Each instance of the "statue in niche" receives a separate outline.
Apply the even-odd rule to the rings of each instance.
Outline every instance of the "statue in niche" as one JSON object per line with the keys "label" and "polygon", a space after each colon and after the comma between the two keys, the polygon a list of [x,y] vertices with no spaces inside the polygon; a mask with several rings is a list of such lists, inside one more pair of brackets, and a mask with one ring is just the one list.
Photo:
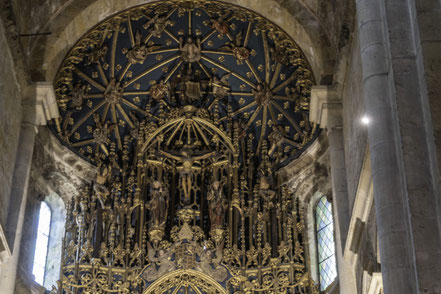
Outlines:
{"label": "statue in niche", "polygon": [[210,249],[203,249],[200,247],[198,254],[200,258],[200,262],[198,262],[195,269],[208,275],[212,277],[219,282],[223,282],[228,278],[228,273],[226,269],[220,265],[223,256],[222,253],[222,246],[219,246],[215,253]]}
{"label": "statue in niche", "polygon": [[192,185],[192,181],[193,171],[200,170],[200,167],[194,166],[195,162],[206,159],[211,158],[216,155],[216,152],[209,152],[204,154],[194,155],[192,150],[185,147],[177,153],[171,153],[160,150],[161,154],[171,159],[181,162],[181,166],[177,168],[180,174],[180,182],[184,195],[184,203],[189,205]]}
{"label": "statue in niche", "polygon": [[216,30],[219,34],[224,35],[228,34],[229,30],[229,27],[227,22],[225,22],[225,18],[230,14],[230,12],[226,12],[224,15],[220,15],[216,20],[216,18],[212,18],[211,21],[211,27]]}
{"label": "statue in niche", "polygon": [[108,51],[108,47],[106,46],[101,46],[103,47],[99,47],[93,50],[89,53],[87,54],[88,60],[86,63],[86,65],[94,64],[98,64],[101,62],[99,61],[103,62],[105,61],[105,57]]}
{"label": "statue in niche", "polygon": [[157,14],[147,22],[143,25],[143,28],[147,30],[153,23],[153,28],[150,33],[154,36],[158,38],[161,37],[162,34],[168,25],[173,25],[172,21],[168,20],[166,16],[161,17]]}
{"label": "statue in niche", "polygon": [[100,203],[102,208],[105,208],[105,204],[107,199],[110,194],[110,192],[106,186],[105,186],[110,176],[110,170],[107,165],[100,163],[97,168],[96,180],[93,186],[93,189]]}
{"label": "statue in niche", "polygon": [[143,64],[148,54],[161,47],[159,46],[151,46],[147,48],[143,43],[142,45],[142,37],[138,30],[135,37],[135,45],[132,50],[128,51],[126,55],[126,56],[131,64]]}
{"label": "statue in niche", "polygon": [[229,87],[229,83],[228,81],[231,75],[232,74],[226,74],[220,79],[216,76],[213,77],[211,81],[212,89],[214,96],[218,98],[222,98],[228,95],[230,89]]}
{"label": "statue in niche", "polygon": [[170,97],[171,87],[169,82],[165,82],[162,78],[161,81],[158,83],[150,87],[149,94],[154,100],[159,101],[165,98],[166,97]]}
{"label": "statue in niche", "polygon": [[153,263],[142,273],[142,277],[149,282],[151,282],[157,279],[167,273],[176,269],[176,265],[172,259],[172,255],[175,251],[170,248],[166,251],[163,249],[158,250],[154,250],[150,242],[148,242],[148,252],[147,250],[149,260]]}
{"label": "statue in niche", "polygon": [[150,216],[150,227],[159,228],[164,229],[167,218],[168,206],[169,196],[168,189],[159,181],[154,181],[151,186],[150,193],[151,199],[149,203]]}
{"label": "statue in niche", "polygon": [[187,38],[187,41],[184,46],[184,41],[182,37],[180,39],[180,45],[179,45],[181,53],[181,57],[183,61],[192,63],[193,62],[197,62],[200,60],[201,56],[201,48],[200,39],[198,38],[195,43],[193,39],[190,37]]}
{"label": "statue in niche", "polygon": [[223,188],[224,184],[217,180],[212,183],[210,188],[208,192],[207,199],[209,206],[209,215],[211,227],[211,230],[218,229],[223,229],[225,202],[223,192]]}

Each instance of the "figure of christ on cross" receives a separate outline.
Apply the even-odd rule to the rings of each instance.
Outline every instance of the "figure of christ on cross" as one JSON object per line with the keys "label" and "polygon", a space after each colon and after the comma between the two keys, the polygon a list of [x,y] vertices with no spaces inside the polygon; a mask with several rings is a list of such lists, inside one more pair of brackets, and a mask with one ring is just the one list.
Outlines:
{"label": "figure of christ on cross", "polygon": [[190,201],[190,197],[192,182],[192,175],[194,170],[200,170],[200,167],[194,165],[194,163],[198,161],[215,157],[217,153],[216,151],[206,153],[202,154],[194,155],[192,149],[184,148],[176,154],[174,154],[160,150],[161,154],[171,159],[181,162],[181,166],[178,166],[177,168],[180,174],[181,183],[184,194],[184,203],[188,205]]}

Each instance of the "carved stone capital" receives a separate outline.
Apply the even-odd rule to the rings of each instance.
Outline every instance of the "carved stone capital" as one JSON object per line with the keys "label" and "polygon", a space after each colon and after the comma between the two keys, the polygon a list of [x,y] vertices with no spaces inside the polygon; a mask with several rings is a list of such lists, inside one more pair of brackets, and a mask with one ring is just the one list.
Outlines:
{"label": "carved stone capital", "polygon": [[35,95],[29,99],[25,99],[23,102],[23,122],[33,124],[38,126],[41,125],[46,125],[48,120],[50,120],[59,117],[59,114],[56,100],[55,95],[52,84],[48,82],[37,82],[35,85]]}
{"label": "carved stone capital", "polygon": [[341,99],[337,96],[337,92],[333,86],[313,86],[311,90],[310,117],[310,121],[315,122],[321,126],[319,127],[323,129],[327,128],[330,129],[342,126],[342,104]]}

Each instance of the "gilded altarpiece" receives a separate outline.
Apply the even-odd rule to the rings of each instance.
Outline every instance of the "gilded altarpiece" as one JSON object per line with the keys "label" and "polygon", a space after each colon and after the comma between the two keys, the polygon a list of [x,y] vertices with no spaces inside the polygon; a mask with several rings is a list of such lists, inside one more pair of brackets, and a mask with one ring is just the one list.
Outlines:
{"label": "gilded altarpiece", "polygon": [[97,166],[96,179],[84,188],[81,194],[69,204],[62,260],[61,278],[53,293],[319,293],[310,276],[305,249],[305,227],[303,209],[296,196],[289,193],[277,175],[277,170],[299,156],[317,134],[316,126],[308,122],[309,100],[313,77],[306,59],[295,43],[277,26],[255,13],[233,5],[215,1],[159,1],[132,8],[102,22],[82,37],[68,54],[58,72],[54,83],[61,117],[50,125],[61,141],[81,156]]}

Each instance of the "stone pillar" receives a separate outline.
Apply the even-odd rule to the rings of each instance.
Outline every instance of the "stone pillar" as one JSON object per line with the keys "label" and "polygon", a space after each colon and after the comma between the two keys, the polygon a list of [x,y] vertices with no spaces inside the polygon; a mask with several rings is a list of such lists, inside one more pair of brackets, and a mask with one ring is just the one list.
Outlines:
{"label": "stone pillar", "polygon": [[441,232],[439,222],[439,177],[433,139],[433,131],[424,76],[424,66],[421,55],[421,46],[415,12],[415,4],[413,0],[357,0],[357,11],[363,79],[364,102],[370,121],[368,128],[368,139],[370,150],[375,204],[381,261],[381,267],[385,294],[404,293],[441,293]]}
{"label": "stone pillar", "polygon": [[336,249],[336,256],[340,288],[340,293],[345,294],[352,294],[356,292],[355,276],[346,262],[343,258],[344,249],[346,242],[350,220],[349,196],[348,196],[344,146],[343,141],[342,105],[341,100],[337,96],[336,92],[332,87],[326,86],[313,86],[311,92],[310,121],[318,123],[322,129],[326,129],[328,137],[330,150],[330,157],[331,175],[333,198],[333,206],[335,225]]}
{"label": "stone pillar", "polygon": [[58,117],[58,111],[56,104],[55,96],[51,85],[47,83],[36,83],[35,97],[31,100],[24,100],[23,105],[24,110],[15,165],[8,212],[6,230],[6,235],[12,251],[12,256],[6,259],[5,263],[1,265],[0,278],[0,283],[1,293],[7,294],[14,293],[20,250],[20,244],[24,220],[31,165],[35,139],[39,125],[45,125],[47,120]]}

